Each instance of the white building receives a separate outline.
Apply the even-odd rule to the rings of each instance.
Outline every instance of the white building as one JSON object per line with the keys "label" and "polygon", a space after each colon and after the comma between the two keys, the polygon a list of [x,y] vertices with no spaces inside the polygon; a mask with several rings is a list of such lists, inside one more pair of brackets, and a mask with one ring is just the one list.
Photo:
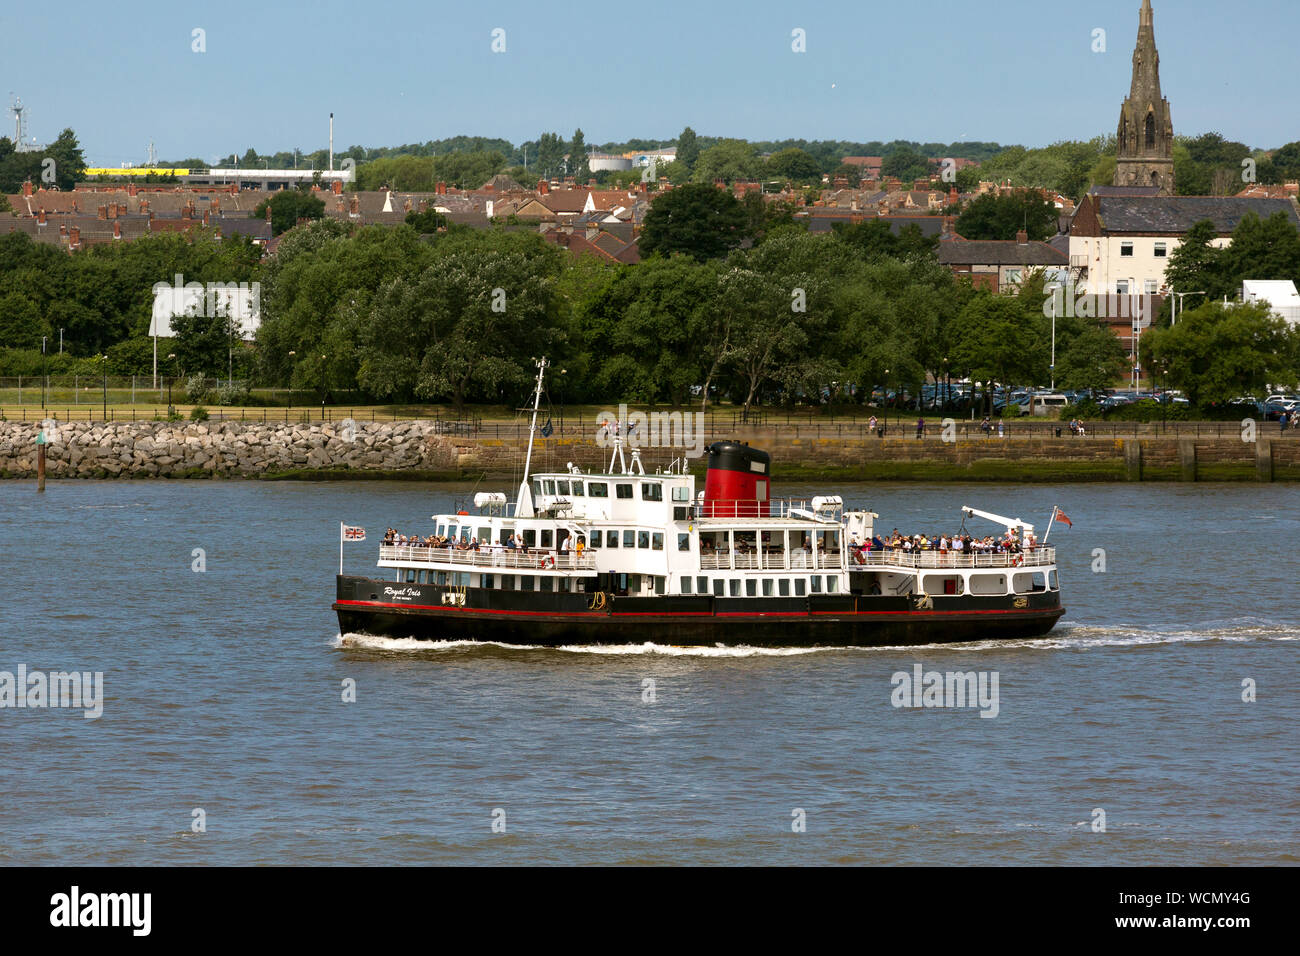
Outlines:
{"label": "white building", "polygon": [[1096,295],[1119,294],[1163,294],[1166,290],[1165,270],[1171,255],[1180,246],[1186,233],[1197,223],[1206,220],[1213,223],[1216,235],[1212,244],[1220,249],[1231,244],[1233,232],[1242,219],[1253,212],[1263,220],[1281,210],[1300,229],[1300,218],[1290,200],[1234,197],[1173,197],[1093,194],[1084,197],[1071,221],[1069,233],[1069,266],[1077,289]]}
{"label": "white building", "polygon": [[1244,280],[1241,299],[1244,303],[1267,302],[1272,306],[1274,312],[1293,326],[1300,324],[1300,295],[1294,282],[1289,280]]}

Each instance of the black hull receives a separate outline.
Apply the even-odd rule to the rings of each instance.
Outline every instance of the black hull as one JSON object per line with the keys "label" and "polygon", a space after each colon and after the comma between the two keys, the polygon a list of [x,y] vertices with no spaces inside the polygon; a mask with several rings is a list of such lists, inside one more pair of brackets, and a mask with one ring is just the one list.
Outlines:
{"label": "black hull", "polygon": [[786,599],[720,598],[706,595],[632,598],[582,593],[569,594],[472,589],[462,591],[431,585],[409,585],[341,575],[335,605],[341,632],[432,640],[461,640],[544,646],[653,644],[683,646],[831,647],[912,645],[990,640],[1022,640],[1046,635],[1064,613],[1057,592],[1039,592],[1018,596],[933,596],[919,605],[914,596],[818,595]]}

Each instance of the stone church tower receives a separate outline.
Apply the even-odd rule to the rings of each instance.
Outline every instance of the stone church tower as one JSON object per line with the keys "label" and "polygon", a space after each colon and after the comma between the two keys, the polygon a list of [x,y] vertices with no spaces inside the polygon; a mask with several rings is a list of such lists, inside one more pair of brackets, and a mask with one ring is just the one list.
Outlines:
{"label": "stone church tower", "polygon": [[1143,0],[1137,43],[1133,57],[1133,71],[1130,95],[1123,103],[1117,132],[1118,144],[1117,163],[1114,186],[1157,186],[1162,196],[1174,196],[1173,131],[1169,102],[1161,94],[1159,74],[1159,57],[1154,39],[1153,12],[1150,0]]}

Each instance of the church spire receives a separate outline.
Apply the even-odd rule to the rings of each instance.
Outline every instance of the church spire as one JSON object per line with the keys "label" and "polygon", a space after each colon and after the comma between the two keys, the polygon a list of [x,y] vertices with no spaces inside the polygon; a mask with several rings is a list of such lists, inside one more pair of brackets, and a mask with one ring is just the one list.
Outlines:
{"label": "church spire", "polygon": [[1164,195],[1174,195],[1174,181],[1172,151],[1173,131],[1169,103],[1162,95],[1159,73],[1159,61],[1154,32],[1154,15],[1150,0],[1143,0],[1140,12],[1138,36],[1133,56],[1132,82],[1129,96],[1123,103],[1117,133],[1117,162],[1114,185],[1156,187]]}

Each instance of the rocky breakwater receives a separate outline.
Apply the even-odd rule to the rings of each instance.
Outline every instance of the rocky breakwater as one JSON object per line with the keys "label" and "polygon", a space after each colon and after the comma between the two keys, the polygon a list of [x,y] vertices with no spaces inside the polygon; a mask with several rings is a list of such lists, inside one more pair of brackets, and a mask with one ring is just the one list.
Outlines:
{"label": "rocky breakwater", "polygon": [[[404,421],[383,423],[343,421],[338,422],[294,423],[208,422],[46,422],[47,473],[50,478],[255,477],[333,472],[407,472],[429,477],[452,476],[472,456],[472,447],[459,447],[455,437],[436,434],[434,422]],[[0,422],[0,476],[11,478],[36,477],[37,437],[42,429],[41,423]]]}

